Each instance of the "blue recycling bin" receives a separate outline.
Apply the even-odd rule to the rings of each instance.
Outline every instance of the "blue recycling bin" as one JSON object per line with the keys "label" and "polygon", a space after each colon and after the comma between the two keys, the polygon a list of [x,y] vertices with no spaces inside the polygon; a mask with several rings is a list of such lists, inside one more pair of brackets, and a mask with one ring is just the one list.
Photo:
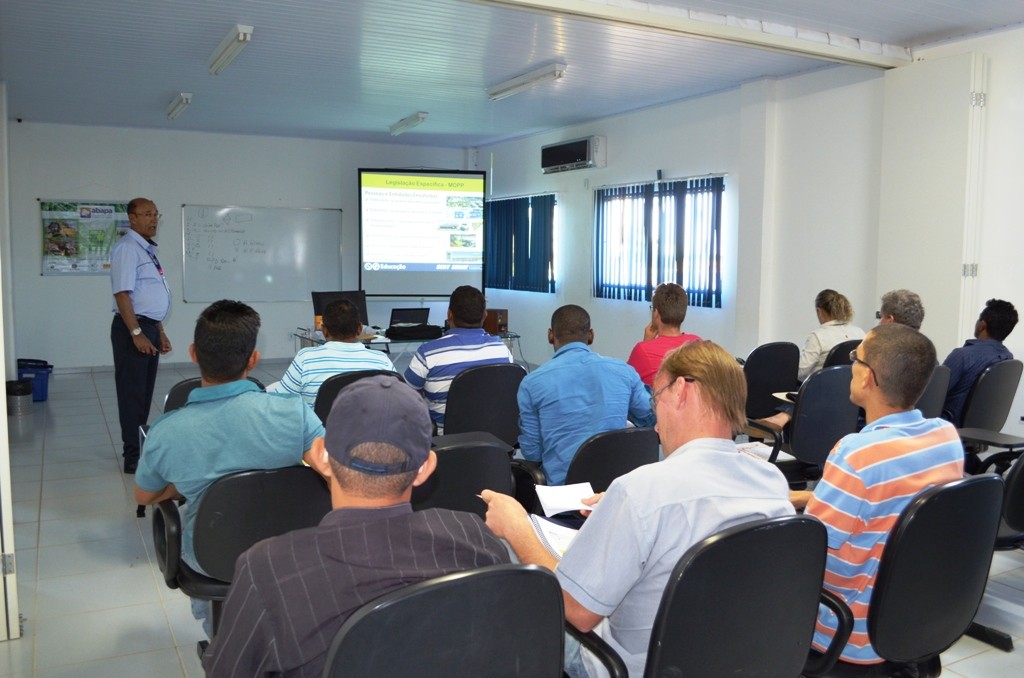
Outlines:
{"label": "blue recycling bin", "polygon": [[17,359],[17,367],[19,380],[31,380],[32,384],[32,401],[46,401],[48,394],[48,381],[53,369],[53,365],[44,360],[30,359]]}

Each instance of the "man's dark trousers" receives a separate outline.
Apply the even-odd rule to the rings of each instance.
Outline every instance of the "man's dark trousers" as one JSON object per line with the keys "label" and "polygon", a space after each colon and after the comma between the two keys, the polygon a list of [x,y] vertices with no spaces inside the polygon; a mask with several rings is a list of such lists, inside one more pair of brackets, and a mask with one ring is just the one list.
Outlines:
{"label": "man's dark trousers", "polygon": [[[115,381],[124,458],[126,469],[137,464],[140,455],[139,442],[139,427],[147,422],[152,401],[160,354],[152,356],[139,352],[135,346],[130,332],[120,315],[115,312],[111,329],[111,338],[115,370]],[[159,349],[160,342],[157,322],[143,316],[138,316],[139,325],[146,337]]]}

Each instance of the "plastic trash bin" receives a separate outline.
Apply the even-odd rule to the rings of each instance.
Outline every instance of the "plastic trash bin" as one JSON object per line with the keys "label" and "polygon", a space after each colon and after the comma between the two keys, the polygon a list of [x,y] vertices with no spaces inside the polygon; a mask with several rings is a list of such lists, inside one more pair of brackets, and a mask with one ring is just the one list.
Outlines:
{"label": "plastic trash bin", "polygon": [[48,390],[48,381],[53,369],[53,365],[44,360],[30,359],[17,359],[17,367],[19,380],[31,380],[32,384],[32,401],[43,401],[47,400]]}

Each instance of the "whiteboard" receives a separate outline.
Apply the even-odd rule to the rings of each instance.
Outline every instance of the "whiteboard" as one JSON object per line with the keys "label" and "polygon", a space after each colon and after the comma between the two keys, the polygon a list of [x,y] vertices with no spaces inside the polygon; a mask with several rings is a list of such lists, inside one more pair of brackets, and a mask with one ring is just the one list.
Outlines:
{"label": "whiteboard", "polygon": [[196,205],[182,205],[182,216],[184,301],[189,302],[208,302],[225,299],[253,302],[284,301],[309,301],[311,289],[341,289],[341,240],[342,214],[340,209],[278,208]]}

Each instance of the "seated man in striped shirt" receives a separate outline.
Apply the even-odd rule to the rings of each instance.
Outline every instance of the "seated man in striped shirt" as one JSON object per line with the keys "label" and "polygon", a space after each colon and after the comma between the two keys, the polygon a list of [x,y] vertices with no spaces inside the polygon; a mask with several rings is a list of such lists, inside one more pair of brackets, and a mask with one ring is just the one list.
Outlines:
{"label": "seated man in striped shirt", "polygon": [[502,340],[482,329],[486,308],[484,295],[473,286],[460,286],[454,290],[450,297],[447,319],[451,328],[441,338],[425,343],[416,351],[405,374],[406,382],[425,396],[431,416],[439,434],[443,432],[447,396],[453,377],[469,368],[483,365],[513,362],[512,355]]}
{"label": "seated man in striped shirt", "polygon": [[394,367],[389,357],[382,352],[368,348],[359,339],[363,331],[358,309],[352,302],[346,299],[339,299],[327,305],[323,315],[323,330],[325,341],[323,345],[304,348],[298,352],[280,381],[269,385],[266,391],[298,394],[312,407],[321,384],[328,378],[342,372],[380,369],[394,371]]}
{"label": "seated man in striped shirt", "polygon": [[[885,324],[872,329],[857,349],[850,386],[850,400],[865,410],[867,425],[859,433],[847,435],[837,443],[826,461],[822,479],[812,492],[793,492],[791,498],[797,509],[806,505],[806,513],[820,519],[828,530],[828,553],[824,585],[845,600],[854,614],[854,630],[840,659],[857,664],[869,664],[882,662],[868,641],[867,616],[880,559],[894,520],[917,493],[931,486],[963,477],[963,448],[953,425],[941,419],[926,419],[913,407],[930,379],[936,360],[935,348],[928,338],[903,324]],[[815,648],[823,651],[837,626],[833,615],[824,611],[820,613],[814,639]]]}

